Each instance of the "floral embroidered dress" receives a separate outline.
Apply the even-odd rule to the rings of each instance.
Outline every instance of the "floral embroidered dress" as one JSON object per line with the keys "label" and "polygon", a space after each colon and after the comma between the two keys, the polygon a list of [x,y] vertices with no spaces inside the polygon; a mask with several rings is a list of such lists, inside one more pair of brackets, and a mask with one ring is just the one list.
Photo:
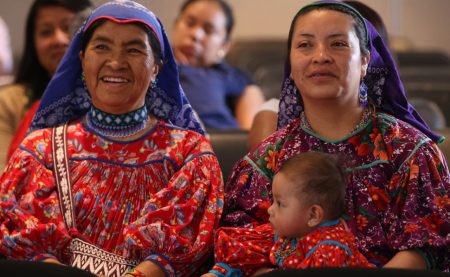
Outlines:
{"label": "floral embroidered dress", "polygon": [[336,267],[374,267],[358,250],[355,243],[355,239],[351,232],[347,231],[343,223],[337,220],[322,223],[317,229],[301,238],[287,239],[276,236],[270,224],[261,225],[253,229],[248,228],[223,227],[218,230],[215,242],[215,258],[217,262],[212,270],[216,275],[235,276],[230,273],[239,272],[244,276],[250,276],[258,269],[263,267],[278,268]]}
{"label": "floral embroidered dress", "polygon": [[425,256],[430,268],[449,270],[450,222],[450,183],[447,165],[444,161],[443,155],[434,142],[412,126],[387,114],[372,112],[350,135],[340,141],[330,141],[320,138],[309,126],[305,118],[294,120],[265,140],[257,149],[249,153],[237,163],[226,187],[223,225],[254,227],[268,222],[267,209],[272,202],[271,184],[274,173],[288,158],[296,154],[309,151],[320,151],[340,155],[349,173],[346,194],[347,211],[346,220],[355,236],[359,249],[371,262],[381,265],[387,262],[396,252],[407,249],[416,249]]}
{"label": "floral embroidered dress", "polygon": [[75,218],[78,230],[67,230],[61,216],[51,154],[51,129],[44,129],[33,132],[13,155],[8,167],[0,179],[0,253],[13,259],[34,260],[55,257],[62,262],[68,263],[68,247],[72,238],[81,238],[103,249],[128,258],[142,260],[147,259],[163,265],[168,273],[176,272],[178,276],[191,275],[211,252],[213,241],[213,230],[217,227],[223,206],[223,184],[219,166],[208,141],[198,133],[178,128],[160,121],[153,129],[138,139],[128,142],[114,141],[96,134],[77,119],[70,124],[67,130],[69,166],[71,173]]}

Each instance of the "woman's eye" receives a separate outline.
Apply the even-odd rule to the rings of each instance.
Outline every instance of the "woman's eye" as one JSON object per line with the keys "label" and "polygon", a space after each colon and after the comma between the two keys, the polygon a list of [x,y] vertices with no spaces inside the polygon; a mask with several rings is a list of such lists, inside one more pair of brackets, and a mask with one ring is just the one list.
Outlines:
{"label": "woman's eye", "polygon": [[332,45],[338,47],[346,47],[348,44],[346,42],[338,41],[337,42],[333,42]]}
{"label": "woman's eye", "polygon": [[128,53],[134,54],[138,54],[142,52],[138,49],[134,48],[130,48],[129,50],[128,48]]}
{"label": "woman's eye", "polygon": [[107,49],[107,46],[103,44],[97,44],[99,45],[95,45],[94,48],[99,50],[103,50]]}
{"label": "woman's eye", "polygon": [[302,42],[300,43],[299,43],[297,47],[300,48],[306,48],[312,45],[310,44],[312,43],[306,42]]}
{"label": "woman's eye", "polygon": [[52,30],[42,30],[38,32],[38,35],[41,37],[47,37],[52,35]]}
{"label": "woman's eye", "polygon": [[276,201],[278,207],[281,207],[281,202],[280,201]]}

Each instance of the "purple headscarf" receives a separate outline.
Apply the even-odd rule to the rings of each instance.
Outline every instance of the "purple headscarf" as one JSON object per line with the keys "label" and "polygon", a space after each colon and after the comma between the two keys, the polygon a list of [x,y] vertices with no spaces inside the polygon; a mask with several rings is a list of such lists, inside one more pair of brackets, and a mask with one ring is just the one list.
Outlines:
{"label": "purple headscarf", "polygon": [[31,125],[31,130],[56,126],[72,120],[81,118],[91,108],[91,99],[82,79],[82,69],[79,55],[82,45],[82,37],[87,28],[96,20],[104,18],[120,23],[137,22],[145,24],[154,32],[160,43],[164,64],[157,76],[156,85],[148,89],[145,103],[149,112],[155,116],[177,126],[205,134],[196,114],[188,102],[179,82],[178,71],[168,39],[160,22],[154,14],[144,6],[132,1],[121,0],[109,2],[95,9],[77,32],[57,70],[44,93],[38,110]]}
{"label": "purple headscarf", "polygon": [[[439,135],[433,132],[414,109],[407,101],[404,88],[399,76],[397,68],[389,51],[378,33],[371,23],[366,20],[352,7],[344,3],[331,1],[320,1],[308,5],[302,8],[299,12],[307,7],[316,6],[335,5],[344,6],[354,12],[356,16],[362,18],[368,33],[369,47],[371,58],[368,66],[367,73],[363,81],[363,85],[367,86],[369,97],[375,105],[377,109],[392,115],[399,119],[408,123],[420,130],[435,142],[441,142],[443,138]],[[288,124],[291,120],[298,118],[303,109],[303,105],[299,91],[290,77],[291,71],[290,61],[288,56],[285,66],[285,71],[280,100],[278,118],[278,129],[283,127]]]}

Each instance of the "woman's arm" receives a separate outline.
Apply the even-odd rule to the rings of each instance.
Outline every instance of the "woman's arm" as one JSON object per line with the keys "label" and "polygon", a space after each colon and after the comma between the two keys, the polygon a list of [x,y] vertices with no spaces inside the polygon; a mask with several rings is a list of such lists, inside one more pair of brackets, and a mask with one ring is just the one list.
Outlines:
{"label": "woman's arm", "polygon": [[265,101],[264,96],[261,90],[258,86],[254,85],[250,85],[245,87],[244,91],[237,101],[235,115],[239,125],[241,129],[246,129],[247,131],[251,127],[253,119],[259,108]]}
{"label": "woman's arm", "polygon": [[172,157],[174,163],[179,164],[177,170],[170,178],[164,188],[153,194],[146,204],[141,217],[136,220],[125,228],[125,240],[130,248],[138,250],[151,255],[141,258],[159,265],[168,276],[192,274],[192,270],[203,262],[211,252],[213,244],[213,236],[215,229],[218,225],[223,206],[223,182],[218,162],[211,149],[209,142],[204,137],[191,138],[190,137],[178,138],[180,142],[175,144],[173,151],[176,155]]}
{"label": "woman's arm", "polygon": [[404,250],[406,251],[401,251],[396,254],[389,262],[384,265],[384,267],[389,268],[393,268],[414,269],[422,270],[426,269],[426,262],[422,256],[421,254],[414,250]]}

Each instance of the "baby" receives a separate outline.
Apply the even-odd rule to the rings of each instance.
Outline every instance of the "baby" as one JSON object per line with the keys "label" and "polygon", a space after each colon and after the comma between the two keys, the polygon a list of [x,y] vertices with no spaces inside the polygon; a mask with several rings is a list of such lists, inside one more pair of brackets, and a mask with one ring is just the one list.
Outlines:
{"label": "baby", "polygon": [[346,228],[340,217],[345,212],[345,193],[346,185],[344,172],[335,156],[318,152],[308,152],[291,157],[282,166],[274,177],[272,186],[273,202],[268,210],[270,224],[264,224],[252,229],[232,227],[218,229],[215,240],[215,255],[216,265],[202,277],[244,276],[258,275],[273,269],[282,268],[333,267],[374,267],[357,249],[354,236]]}

